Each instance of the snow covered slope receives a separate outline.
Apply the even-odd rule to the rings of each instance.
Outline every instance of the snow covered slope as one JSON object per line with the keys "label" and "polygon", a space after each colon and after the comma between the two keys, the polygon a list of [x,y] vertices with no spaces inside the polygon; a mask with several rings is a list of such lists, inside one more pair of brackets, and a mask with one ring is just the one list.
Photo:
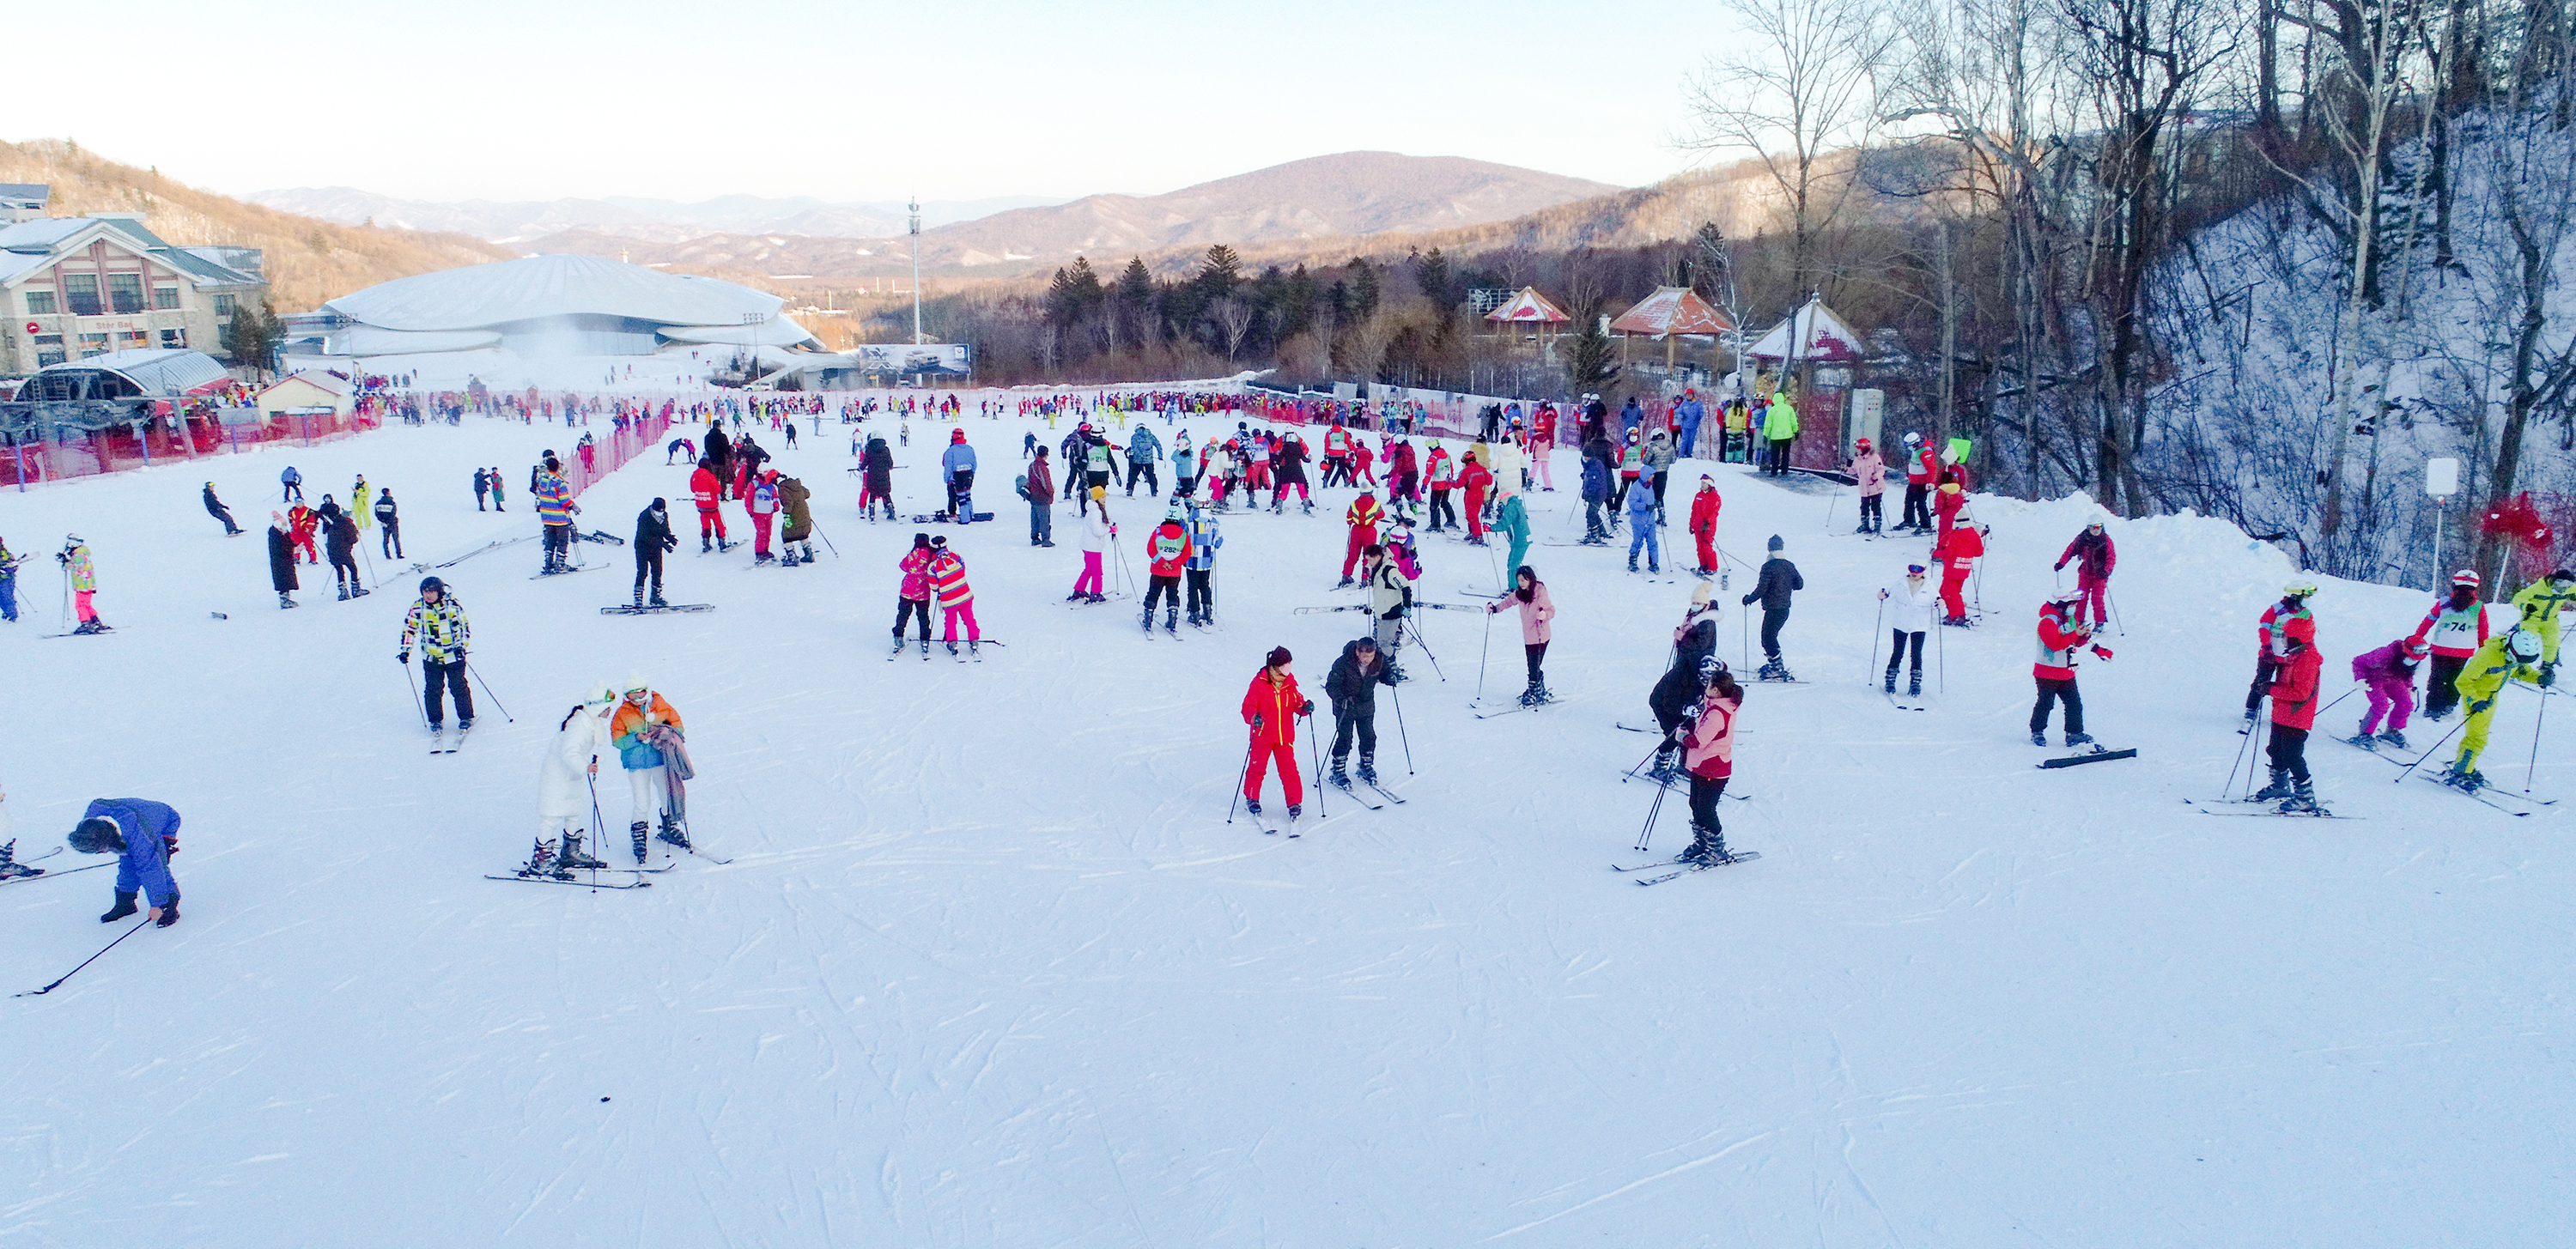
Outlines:
{"label": "snow covered slope", "polygon": [[[2092,730],[2143,757],[2061,772],[2032,768],[2029,622],[2087,505],[1978,499],[1994,530],[1982,629],[1941,631],[1940,697],[1924,714],[1865,687],[1876,590],[1925,544],[1850,538],[1851,501],[1784,490],[1718,467],[1725,546],[1757,560],[1775,531],[1811,587],[1788,625],[1789,660],[1814,685],[1753,687],[1741,724],[1728,838],[1760,861],[1641,890],[1625,864],[1651,793],[1621,780],[1689,583],[1645,585],[1613,553],[1543,545],[1532,554],[1565,614],[1547,668],[1563,704],[1482,722],[1466,710],[1485,650],[1483,620],[1429,612],[1417,679],[1400,688],[1409,748],[1408,803],[1368,813],[1335,792],[1297,840],[1224,822],[1245,736],[1235,715],[1260,654],[1283,642],[1311,691],[1355,617],[1289,614],[1339,601],[1342,490],[1323,492],[1316,514],[1225,521],[1221,628],[1179,642],[1139,637],[1131,599],[1071,610],[1063,601],[1081,561],[1060,505],[1058,547],[1032,550],[1008,486],[1022,422],[969,420],[997,523],[956,531],[986,631],[1008,647],[972,663],[886,661],[898,554],[915,526],[855,520],[844,435],[784,455],[838,550],[810,569],[751,568],[749,552],[671,558],[669,597],[719,609],[690,617],[603,618],[627,594],[625,551],[582,544],[604,571],[529,581],[533,542],[443,570],[474,619],[474,663],[517,721],[489,705],[461,754],[427,755],[394,658],[413,575],[380,561],[384,589],[353,604],[310,588],[293,612],[273,608],[258,524],[278,467],[301,468],[315,499],[359,470],[401,499],[413,558],[439,560],[534,529],[518,491],[506,516],[476,515],[471,467],[498,463],[513,481],[563,431],[475,421],[0,495],[31,619],[0,629],[0,763],[23,854],[103,794],[173,802],[184,814],[185,920],[146,930],[49,996],[0,1002],[0,1243],[310,1245],[2425,1245],[2548,1244],[2573,1225],[2566,969],[2575,883],[2558,808],[2511,818],[2334,742],[2361,699],[2330,710],[2311,749],[2322,798],[2364,822],[2215,818],[2184,801],[2218,794],[2240,738],[2253,622],[2290,570],[2206,518],[2119,523],[2116,661],[2083,666]],[[685,862],[619,894],[495,882],[534,833],[537,752],[584,683],[645,672],[688,718],[701,843],[727,865]],[[32,989],[116,934],[105,872],[0,886],[0,988]],[[2331,686],[2424,604],[2414,592],[2332,581],[2317,603]],[[55,572],[40,556],[76,528],[93,546],[114,635],[51,639]],[[684,473],[646,457],[585,495],[583,526],[620,534]],[[2508,692],[2487,769],[2520,786],[2540,699]],[[1429,601],[1491,582],[1492,557],[1425,538]],[[916,420],[904,510],[930,511],[939,428]],[[1129,565],[1159,509],[1112,493]],[[236,540],[197,507],[205,473],[253,532]],[[1538,495],[1538,529],[1571,541],[1571,491]],[[1497,627],[1485,684],[1517,690],[1519,656]],[[2559,735],[2532,786],[2576,791]],[[1685,813],[1667,802],[1655,846],[1686,841]],[[1383,699],[1385,772],[1408,772]],[[613,824],[625,819],[618,777],[601,787]]]}

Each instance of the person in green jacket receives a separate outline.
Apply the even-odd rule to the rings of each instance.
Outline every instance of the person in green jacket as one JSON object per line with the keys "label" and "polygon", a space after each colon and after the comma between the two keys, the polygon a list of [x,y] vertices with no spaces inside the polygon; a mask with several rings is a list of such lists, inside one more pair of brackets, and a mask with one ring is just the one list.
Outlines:
{"label": "person in green jacket", "polygon": [[1774,392],[1762,425],[1762,433],[1770,448],[1765,470],[1769,475],[1777,477],[1785,476],[1792,444],[1799,430],[1799,420],[1787,391],[1783,389]]}
{"label": "person in green jacket", "polygon": [[2561,642],[2561,615],[2576,608],[2576,571],[2560,568],[2516,594],[2511,600],[2518,613],[2519,627],[2537,633],[2544,643],[2541,667],[2542,674],[2553,677]]}
{"label": "person in green jacket", "polygon": [[1524,566],[1531,543],[1531,531],[1526,509],[1516,482],[1501,482],[1498,487],[1502,493],[1502,501],[1498,507],[1492,530],[1506,537],[1510,543],[1510,554],[1503,567],[1516,570]]}

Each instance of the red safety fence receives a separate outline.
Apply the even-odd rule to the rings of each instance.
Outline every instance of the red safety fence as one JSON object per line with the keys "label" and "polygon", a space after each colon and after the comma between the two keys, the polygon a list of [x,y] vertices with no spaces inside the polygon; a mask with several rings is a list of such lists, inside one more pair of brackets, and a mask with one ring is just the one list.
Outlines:
{"label": "red safety fence", "polygon": [[575,446],[569,456],[559,456],[564,462],[564,477],[571,496],[577,498],[585,490],[645,451],[659,447],[673,423],[667,418],[656,415],[621,418],[609,438]]}
{"label": "red safety fence", "polygon": [[[244,409],[199,408],[183,416],[160,414],[138,424],[87,432],[61,430],[59,440],[0,447],[0,488],[24,489],[29,485],[140,468],[151,464],[208,457],[281,444],[308,445],[343,438],[378,427],[381,419],[372,413],[283,413],[262,419]],[[252,416],[248,423],[227,423],[224,417]]]}

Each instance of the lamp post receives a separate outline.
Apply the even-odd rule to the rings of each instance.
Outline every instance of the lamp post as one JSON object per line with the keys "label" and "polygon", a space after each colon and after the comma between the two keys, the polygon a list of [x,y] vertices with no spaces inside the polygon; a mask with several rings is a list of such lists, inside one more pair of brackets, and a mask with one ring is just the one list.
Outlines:
{"label": "lamp post", "polygon": [[921,321],[921,291],[919,253],[919,239],[921,232],[920,206],[917,197],[908,203],[909,216],[908,220],[913,273],[912,280],[914,300],[914,327],[911,342],[916,346],[923,341]]}

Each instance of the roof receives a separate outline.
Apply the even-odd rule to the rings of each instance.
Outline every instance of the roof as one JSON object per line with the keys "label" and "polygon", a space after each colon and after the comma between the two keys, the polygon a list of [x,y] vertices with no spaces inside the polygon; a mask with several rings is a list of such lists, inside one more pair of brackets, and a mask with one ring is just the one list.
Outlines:
{"label": "roof", "polygon": [[1862,340],[1847,324],[1817,299],[1811,299],[1790,318],[1775,326],[1745,353],[1758,358],[1785,359],[1790,355],[1790,322],[1793,318],[1799,325],[1798,345],[1794,356],[1801,360],[1818,359],[1842,361],[1858,360],[1862,354]]}
{"label": "roof", "polygon": [[41,208],[48,203],[50,196],[50,184],[34,184],[0,183],[0,207],[16,207]]}
{"label": "roof", "polygon": [[1610,327],[1614,332],[1644,334],[1662,337],[1674,334],[1697,335],[1718,335],[1736,328],[1724,315],[1687,287],[1660,287],[1612,322]]}
{"label": "roof", "polygon": [[337,373],[324,370],[307,370],[291,374],[262,389],[258,395],[263,398],[290,383],[300,382],[336,396],[348,394],[352,386],[349,379]]}
{"label": "roof", "polygon": [[756,325],[729,325],[665,328],[660,335],[667,341],[696,344],[791,346],[811,340],[813,336],[794,320],[782,316],[772,321]]}
{"label": "roof", "polygon": [[606,316],[667,326],[738,326],[763,323],[778,318],[784,299],[717,279],[677,274],[587,256],[551,255],[432,272],[393,280],[327,302],[323,307],[375,328],[412,331],[489,329],[520,322],[572,316]]}
{"label": "roof", "polygon": [[255,272],[246,272],[202,253],[256,252],[252,249],[178,248],[155,234],[136,216],[127,215],[47,218],[0,226],[0,282],[49,263],[83,238],[110,232],[122,235],[126,244],[192,280],[197,285],[263,285],[265,280]]}
{"label": "roof", "polygon": [[39,374],[99,371],[117,374],[135,385],[143,394],[155,397],[177,397],[227,383],[231,379],[222,365],[203,353],[184,349],[136,349],[103,354],[45,367]]}
{"label": "roof", "polygon": [[1508,301],[1487,314],[1485,319],[1491,321],[1521,323],[1561,323],[1572,319],[1533,287],[1525,287]]}

